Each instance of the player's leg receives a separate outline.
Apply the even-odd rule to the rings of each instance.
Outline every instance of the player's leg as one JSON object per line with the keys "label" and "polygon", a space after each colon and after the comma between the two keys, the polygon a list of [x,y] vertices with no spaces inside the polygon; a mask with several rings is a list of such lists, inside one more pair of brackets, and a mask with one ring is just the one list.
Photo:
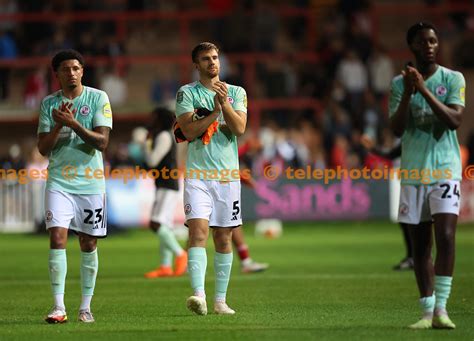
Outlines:
{"label": "player's leg", "polygon": [[79,313],[79,321],[89,323],[94,322],[94,318],[91,312],[90,305],[94,292],[99,265],[97,245],[97,238],[107,237],[107,220],[106,199],[105,194],[97,194],[95,195],[74,195],[75,211],[75,215],[70,227],[78,233],[81,252],[81,263],[80,267],[81,279],[82,298]]}
{"label": "player's leg", "polygon": [[164,244],[166,248],[172,251],[176,258],[174,275],[179,276],[183,275],[186,271],[187,267],[187,253],[180,245],[171,229],[173,223],[176,205],[179,195],[178,191],[163,188],[159,188],[156,193],[156,198],[151,220],[155,223],[155,227],[157,227],[157,235],[160,241],[160,244]]}
{"label": "player's leg", "polygon": [[422,311],[422,318],[417,322],[408,327],[412,329],[427,329],[431,327],[434,305],[433,285],[434,269],[431,256],[432,244],[432,225],[427,196],[428,190],[426,186],[406,186],[402,185],[400,193],[399,222],[407,224],[409,229],[413,246],[414,267],[416,279],[420,295],[419,301]]}
{"label": "player's leg", "polygon": [[188,298],[186,304],[189,310],[199,315],[207,315],[207,307],[205,289],[205,277],[207,265],[207,259],[206,246],[209,233],[209,220],[212,210],[212,199],[209,190],[208,185],[205,181],[197,179],[185,179],[184,184],[184,211],[189,232],[188,247],[188,262],[187,266],[193,292],[193,295]]}
{"label": "player's leg", "polygon": [[248,245],[245,242],[243,230],[242,225],[232,230],[232,241],[239,256],[241,263],[241,268],[242,272],[247,273],[259,272],[264,271],[268,268],[268,264],[264,263],[260,263],[256,262],[250,257]]}
{"label": "player's leg", "polygon": [[233,258],[232,245],[232,228],[228,227],[214,227],[212,231],[215,248],[214,266],[215,272],[215,297],[214,312],[220,314],[235,314],[235,311],[226,304],[226,297],[231,271]]}
{"label": "player's leg", "polygon": [[417,323],[410,325],[410,328],[415,329],[426,329],[431,328],[431,323],[433,316],[434,305],[435,299],[433,293],[433,285],[434,269],[431,255],[432,247],[432,222],[423,222],[416,226],[410,226],[410,230],[413,242],[414,270],[420,295],[420,300],[419,300],[422,311],[422,317]]}
{"label": "player's leg", "polygon": [[412,249],[413,249],[411,237],[408,224],[403,223],[399,223],[402,233],[406,251],[406,256],[397,264],[392,268],[395,270],[408,270],[413,269],[413,253]]}
{"label": "player's leg", "polygon": [[210,217],[209,226],[213,228],[213,236],[216,254],[214,259],[215,273],[215,284],[216,290],[215,297],[214,312],[220,314],[233,314],[236,312],[228,306],[226,302],[227,290],[230,277],[233,257],[232,248],[232,230],[242,225],[241,206],[241,186],[240,181],[222,182],[215,181],[211,183],[212,187],[214,209]]}
{"label": "player's leg", "polygon": [[79,310],[79,321],[88,323],[95,322],[91,311],[90,306],[95,287],[99,264],[98,260],[97,245],[97,238],[83,233],[79,232],[79,240],[81,252],[81,264],[80,268],[81,278],[81,284],[82,298]]}
{"label": "player's leg", "polygon": [[160,241],[159,243],[160,263],[159,267],[151,271],[147,272],[144,276],[148,278],[168,277],[173,275],[172,263],[173,257],[173,253],[166,243],[160,237],[159,230],[160,232],[161,224],[153,221],[150,221],[150,228],[157,236]]}
{"label": "player's leg", "polygon": [[188,271],[193,291],[193,295],[188,298],[187,303],[187,307],[193,312],[199,315],[207,315],[207,307],[205,289],[205,277],[207,265],[207,260],[206,245],[209,232],[208,221],[204,219],[189,219],[187,223],[189,230]]}
{"label": "player's leg", "polygon": [[436,299],[433,323],[433,328],[454,329],[456,325],[449,319],[446,307],[451,290],[452,278],[454,266],[455,252],[455,233],[457,221],[457,215],[451,214],[434,214],[435,234],[436,247],[435,272],[435,293]]}
{"label": "player's leg", "polygon": [[68,228],[58,227],[49,228],[50,241],[49,260],[48,264],[52,291],[54,303],[53,307],[45,319],[47,323],[63,323],[67,321],[67,316],[64,302],[65,284],[67,269],[67,262],[66,249],[68,232]]}
{"label": "player's leg", "polygon": [[459,214],[460,200],[460,183],[457,181],[445,181],[431,186],[430,201],[430,209],[433,216],[435,231],[436,252],[435,267],[435,293],[436,299],[433,323],[433,328],[455,329],[455,324],[449,319],[446,306],[451,290],[452,279],[455,257],[455,235],[457,222],[457,218]]}
{"label": "player's leg", "polygon": [[68,233],[68,228],[74,215],[74,207],[70,197],[67,193],[56,191],[47,190],[45,193],[45,219],[46,227],[49,231],[50,245],[48,265],[49,269],[50,279],[54,303],[53,307],[50,311],[45,319],[49,323],[63,323],[67,321],[67,316],[64,302],[65,284],[67,269],[67,262],[66,249]]}

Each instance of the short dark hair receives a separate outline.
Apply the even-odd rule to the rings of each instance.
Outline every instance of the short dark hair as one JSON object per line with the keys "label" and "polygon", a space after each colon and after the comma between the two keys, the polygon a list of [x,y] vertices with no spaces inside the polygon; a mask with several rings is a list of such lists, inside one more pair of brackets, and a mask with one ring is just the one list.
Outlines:
{"label": "short dark hair", "polygon": [[78,60],[78,61],[84,68],[84,58],[80,53],[75,50],[71,49],[66,49],[68,50],[63,50],[56,53],[52,59],[51,64],[54,71],[57,72],[58,69],[61,63],[66,60]]}
{"label": "short dark hair", "polygon": [[160,131],[167,130],[171,130],[175,121],[175,117],[174,113],[170,110],[164,107],[157,107],[152,112],[154,124],[156,124],[156,122],[159,122],[160,127]]}
{"label": "short dark hair", "polygon": [[220,52],[219,51],[218,47],[214,44],[209,42],[202,42],[195,47],[193,48],[191,56],[192,56],[192,60],[195,64],[197,62],[197,58],[199,53],[203,51],[206,51],[214,49],[216,52]]}
{"label": "short dark hair", "polygon": [[412,43],[417,33],[422,30],[427,29],[432,29],[438,36],[438,32],[436,28],[433,24],[426,22],[420,22],[411,26],[408,30],[406,36],[406,40],[409,46]]}

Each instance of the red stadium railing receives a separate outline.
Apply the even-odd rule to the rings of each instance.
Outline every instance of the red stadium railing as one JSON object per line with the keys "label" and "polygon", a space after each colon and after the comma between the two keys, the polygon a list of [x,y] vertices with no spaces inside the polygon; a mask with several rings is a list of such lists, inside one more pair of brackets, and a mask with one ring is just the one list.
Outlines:
{"label": "red stadium railing", "polygon": [[[116,38],[121,42],[127,37],[128,31],[127,24],[133,21],[156,20],[164,19],[176,21],[179,40],[179,55],[156,55],[138,56],[128,55],[111,58],[104,56],[87,58],[87,63],[93,65],[107,65],[113,62],[117,67],[122,68],[132,64],[143,64],[172,63],[179,65],[180,79],[181,84],[189,82],[191,65],[189,60],[190,40],[190,31],[193,22],[214,18],[225,17],[228,13],[213,13],[205,11],[192,10],[183,12],[159,12],[155,11],[139,12],[96,12],[34,13],[0,14],[0,21],[32,22],[77,21],[113,21],[116,25]],[[229,60],[243,65],[243,80],[250,99],[249,104],[251,125],[255,128],[259,127],[262,110],[279,109],[311,109],[317,113],[322,109],[319,102],[311,98],[267,99],[255,99],[256,65],[269,59],[276,60],[291,60],[300,63],[314,63],[318,61],[318,54],[314,52],[317,39],[316,25],[317,15],[315,10],[296,8],[278,7],[274,10],[283,18],[301,18],[306,22],[305,45],[302,51],[295,51],[280,54],[254,53],[225,54]],[[418,17],[420,12],[424,18],[438,18],[454,12],[463,11],[474,13],[473,5],[465,4],[447,4],[435,6],[431,6],[416,4],[375,4],[371,7],[370,12],[373,28],[373,41],[379,41],[379,27],[384,18],[410,14]],[[49,65],[50,57],[23,57],[13,60],[0,60],[0,66],[16,69],[32,68],[41,65]],[[133,112],[116,117],[120,120],[139,120],[146,117],[147,113]],[[408,51],[392,49],[390,52],[393,57],[398,59],[407,57]],[[11,122],[28,122],[32,119],[10,119]],[[4,120],[0,114],[0,122]]]}

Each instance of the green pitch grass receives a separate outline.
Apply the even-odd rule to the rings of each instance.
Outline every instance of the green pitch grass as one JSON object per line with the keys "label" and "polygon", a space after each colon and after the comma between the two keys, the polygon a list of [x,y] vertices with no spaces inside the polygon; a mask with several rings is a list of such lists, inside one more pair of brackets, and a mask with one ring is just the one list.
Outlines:
{"label": "green pitch grass", "polygon": [[[47,271],[48,243],[46,236],[0,235],[0,340],[49,340],[56,339],[73,340],[143,340],[147,339],[202,340],[302,340],[310,339],[349,340],[474,340],[474,227],[459,225],[457,237],[457,254],[454,287],[448,306],[451,318],[458,325],[455,331],[432,330],[411,332],[405,326],[416,321],[419,315],[417,292],[413,272],[394,272],[390,268],[404,256],[401,235],[397,225],[384,222],[364,223],[328,223],[286,224],[282,238],[271,240],[254,238],[252,227],[248,228],[247,237],[254,259],[271,263],[271,268],[265,273],[246,275],[239,273],[237,256],[235,259],[227,302],[238,312],[235,316],[194,316],[185,309],[185,299],[191,294],[188,277],[146,280],[142,274],[156,266],[157,242],[153,234],[142,230],[112,235],[99,243],[100,266],[95,295],[92,305],[96,320],[96,324],[86,325],[76,321],[80,298],[79,271],[79,252],[76,237],[70,237],[68,252],[68,274],[66,286],[66,300],[69,322],[63,325],[49,325],[42,321],[52,302]],[[210,253],[206,286],[211,310],[214,288],[213,259]]]}

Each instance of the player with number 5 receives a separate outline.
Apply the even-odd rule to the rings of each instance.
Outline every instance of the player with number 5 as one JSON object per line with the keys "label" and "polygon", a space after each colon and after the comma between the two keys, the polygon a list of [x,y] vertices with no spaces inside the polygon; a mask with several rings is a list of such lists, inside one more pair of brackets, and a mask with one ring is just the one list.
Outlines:
{"label": "player with number 5", "polygon": [[[390,106],[391,126],[396,135],[402,138],[402,148],[401,169],[411,171],[430,170],[431,177],[426,181],[402,176],[399,210],[399,222],[410,225],[414,250],[414,268],[419,291],[422,316],[419,321],[409,326],[412,329],[427,329],[431,328],[454,329],[455,325],[448,316],[446,307],[451,288],[455,255],[455,234],[460,205],[461,160],[456,130],[460,125],[465,105],[465,80],[461,73],[444,67],[436,63],[436,57],[439,47],[437,30],[433,25],[421,22],[410,27],[406,34],[407,43],[416,61],[415,65],[408,62],[401,74],[394,78],[391,85]],[[434,224],[434,241],[436,245],[436,257],[433,265],[431,256],[433,241],[433,228]],[[449,174],[449,178],[439,176]]]}
{"label": "player with number 5", "polygon": [[[240,185],[237,137],[244,133],[247,120],[247,102],[245,90],[241,87],[224,83],[219,78],[219,70],[220,66],[217,47],[211,43],[201,43],[192,50],[192,61],[199,74],[199,81],[182,86],[176,95],[176,109],[177,123],[189,144],[186,165],[186,177],[184,185],[184,207],[189,234],[188,271],[194,293],[187,300],[187,308],[199,315],[207,315],[207,305],[204,285],[207,264],[206,243],[211,226],[215,249],[214,265],[215,271],[215,285],[214,312],[218,314],[232,314],[236,312],[226,304],[226,296],[232,264],[232,230],[242,224],[241,211],[241,189]],[[196,117],[195,112],[206,108],[209,114]]]}

